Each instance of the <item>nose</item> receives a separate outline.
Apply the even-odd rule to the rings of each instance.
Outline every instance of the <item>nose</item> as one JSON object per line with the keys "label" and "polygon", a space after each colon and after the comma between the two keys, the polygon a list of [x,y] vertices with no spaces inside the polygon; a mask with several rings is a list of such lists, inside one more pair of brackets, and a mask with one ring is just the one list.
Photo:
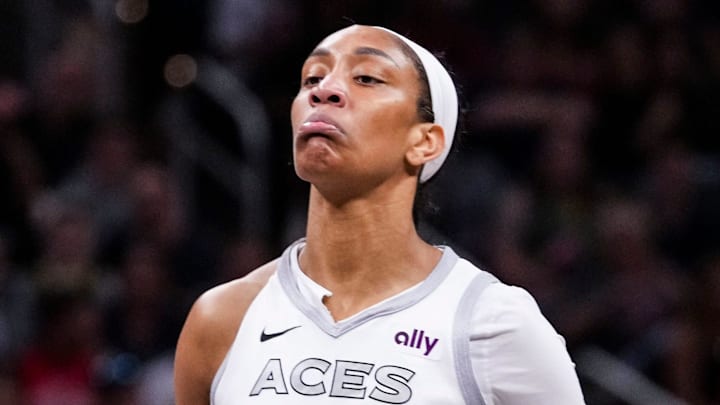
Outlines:
{"label": "nose", "polygon": [[310,106],[315,106],[321,104],[327,104],[339,107],[344,107],[346,102],[346,96],[342,90],[333,87],[320,85],[311,90],[309,97]]}

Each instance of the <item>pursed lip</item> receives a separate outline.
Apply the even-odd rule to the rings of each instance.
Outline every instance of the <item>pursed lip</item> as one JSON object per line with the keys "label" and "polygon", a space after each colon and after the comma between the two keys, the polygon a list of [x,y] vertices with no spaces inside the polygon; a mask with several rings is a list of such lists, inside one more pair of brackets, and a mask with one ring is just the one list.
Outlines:
{"label": "pursed lip", "polygon": [[300,138],[308,139],[314,136],[321,136],[327,138],[334,138],[339,135],[344,135],[344,131],[340,125],[337,122],[327,115],[320,113],[314,113],[307,118],[298,128],[297,135]]}

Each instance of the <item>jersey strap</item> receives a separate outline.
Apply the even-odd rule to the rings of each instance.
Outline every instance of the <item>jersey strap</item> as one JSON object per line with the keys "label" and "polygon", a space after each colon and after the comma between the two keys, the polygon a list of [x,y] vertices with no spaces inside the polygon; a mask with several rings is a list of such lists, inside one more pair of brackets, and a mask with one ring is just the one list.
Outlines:
{"label": "jersey strap", "polygon": [[491,274],[481,270],[472,280],[462,297],[456,312],[453,330],[453,350],[455,367],[459,384],[464,400],[467,405],[485,405],[480,389],[477,383],[473,372],[470,349],[470,336],[472,328],[472,317],[474,308],[477,301],[485,289],[490,285],[499,281]]}

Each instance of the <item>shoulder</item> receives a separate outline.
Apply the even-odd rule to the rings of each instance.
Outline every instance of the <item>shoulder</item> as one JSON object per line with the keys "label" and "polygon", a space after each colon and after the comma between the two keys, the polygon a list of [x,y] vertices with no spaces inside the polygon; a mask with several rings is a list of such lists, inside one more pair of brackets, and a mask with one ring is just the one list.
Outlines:
{"label": "shoulder", "polygon": [[496,282],[489,285],[484,292],[478,299],[475,310],[476,315],[491,317],[493,320],[506,319],[510,317],[525,319],[529,317],[533,317],[542,316],[540,309],[534,298],[528,291],[521,287],[509,285],[501,282]]}
{"label": "shoulder", "polygon": [[472,277],[480,289],[473,290],[472,301],[474,301],[473,318],[475,322],[481,321],[485,324],[499,320],[513,318],[519,321],[523,319],[543,317],[537,303],[531,294],[524,288],[507,284],[498,279],[495,275],[479,267],[467,259],[460,257],[454,271],[463,271],[467,277]]}
{"label": "shoulder", "polygon": [[501,282],[490,283],[474,304],[472,319],[474,326],[474,332],[480,336],[487,335],[496,336],[505,335],[506,338],[511,339],[516,343],[525,343],[522,338],[528,337],[528,343],[535,341],[532,336],[539,333],[548,336],[552,339],[564,344],[563,340],[543,314],[535,299],[528,291],[520,287],[508,285]]}
{"label": "shoulder", "polygon": [[227,328],[232,329],[233,336],[236,331],[246,310],[259,292],[267,283],[269,279],[275,272],[277,264],[277,259],[262,266],[243,277],[214,287],[203,293],[195,302],[189,314],[187,322],[199,322],[220,328]]}
{"label": "shoulder", "polygon": [[473,313],[471,339],[471,350],[476,374],[484,376],[481,383],[482,391],[494,397],[516,398],[507,403],[539,403],[578,404],[583,403],[582,396],[574,365],[566,348],[564,339],[560,336],[542,313],[538,305],[529,292],[522,288],[497,282],[490,285],[477,300]]}
{"label": "shoulder", "polygon": [[244,316],[249,306],[275,272],[278,260],[274,260],[260,267],[242,278],[216,286],[202,294],[194,303],[188,315],[177,343],[175,363],[175,382],[178,398],[178,404],[188,404],[205,403],[209,397],[209,390],[213,379],[233,341]]}

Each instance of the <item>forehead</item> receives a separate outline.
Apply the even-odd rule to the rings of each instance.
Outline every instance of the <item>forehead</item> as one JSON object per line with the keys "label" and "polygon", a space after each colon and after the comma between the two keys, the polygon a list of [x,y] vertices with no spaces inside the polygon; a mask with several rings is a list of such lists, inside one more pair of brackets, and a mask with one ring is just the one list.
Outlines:
{"label": "forehead", "polygon": [[402,45],[403,41],[386,31],[375,27],[354,25],[335,32],[321,41],[315,49],[327,50],[336,53],[352,53],[360,48],[373,50],[377,50],[391,57],[396,65],[400,66],[412,63]]}

